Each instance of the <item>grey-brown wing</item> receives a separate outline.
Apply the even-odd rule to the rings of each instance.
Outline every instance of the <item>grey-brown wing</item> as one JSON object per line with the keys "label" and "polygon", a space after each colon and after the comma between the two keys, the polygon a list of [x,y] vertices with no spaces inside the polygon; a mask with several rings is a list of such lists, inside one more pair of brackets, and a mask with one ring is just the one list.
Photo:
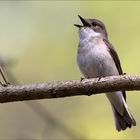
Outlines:
{"label": "grey-brown wing", "polygon": [[[123,72],[120,62],[119,58],[117,53],[112,45],[108,40],[105,39],[103,40],[108,47],[110,53],[114,61],[120,75],[124,73]],[[126,100],[126,96],[125,91],[121,91],[123,92],[124,99]]]}

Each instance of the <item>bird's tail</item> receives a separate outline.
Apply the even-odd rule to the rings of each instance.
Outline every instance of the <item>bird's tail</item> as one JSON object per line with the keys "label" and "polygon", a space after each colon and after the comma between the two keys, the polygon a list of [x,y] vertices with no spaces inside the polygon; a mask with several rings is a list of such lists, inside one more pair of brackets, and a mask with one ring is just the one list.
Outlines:
{"label": "bird's tail", "polygon": [[129,127],[130,129],[132,126],[136,126],[136,122],[134,118],[128,109],[127,105],[128,104],[124,103],[124,112],[122,116],[118,111],[117,111],[113,105],[112,104],[112,109],[114,114],[116,129],[119,131],[124,130]]}

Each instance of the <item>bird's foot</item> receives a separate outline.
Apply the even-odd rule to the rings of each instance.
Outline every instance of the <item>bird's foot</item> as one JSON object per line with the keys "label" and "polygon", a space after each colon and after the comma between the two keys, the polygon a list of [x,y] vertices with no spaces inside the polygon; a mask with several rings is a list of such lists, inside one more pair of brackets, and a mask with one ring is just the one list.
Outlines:
{"label": "bird's foot", "polygon": [[85,79],[89,79],[89,77],[85,78],[81,77],[80,81],[83,81]]}
{"label": "bird's foot", "polygon": [[82,82],[85,78],[81,77],[80,81]]}
{"label": "bird's foot", "polygon": [[99,76],[97,80],[97,82],[101,80],[102,76]]}

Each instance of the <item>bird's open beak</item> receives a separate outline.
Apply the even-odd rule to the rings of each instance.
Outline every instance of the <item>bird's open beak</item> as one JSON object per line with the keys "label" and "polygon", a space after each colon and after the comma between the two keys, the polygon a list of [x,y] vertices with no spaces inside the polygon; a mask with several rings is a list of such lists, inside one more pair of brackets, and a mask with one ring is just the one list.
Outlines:
{"label": "bird's open beak", "polygon": [[81,25],[75,24],[73,25],[79,28],[84,27]]}
{"label": "bird's open beak", "polygon": [[79,15],[78,15],[83,24],[84,25],[79,25],[75,24],[73,25],[79,28],[83,27],[84,26],[90,26],[88,27],[92,26],[87,22],[87,20],[83,18]]}

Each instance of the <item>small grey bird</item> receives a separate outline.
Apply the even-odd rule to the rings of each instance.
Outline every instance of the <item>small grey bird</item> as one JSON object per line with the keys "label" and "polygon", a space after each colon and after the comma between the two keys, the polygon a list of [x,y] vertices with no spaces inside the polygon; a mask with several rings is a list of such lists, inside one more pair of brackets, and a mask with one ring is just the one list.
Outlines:
{"label": "small grey bird", "polygon": [[[108,40],[108,35],[104,23],[96,19],[85,19],[80,16],[79,17],[83,24],[84,25],[81,25],[73,24],[79,28],[79,39],[78,52],[77,61],[81,72],[84,76],[86,78],[94,78],[99,77],[99,78],[107,76],[118,75],[124,74],[121,67],[119,58],[115,50]],[[131,128],[131,126],[135,126],[136,122],[129,110],[126,102],[126,98],[125,91],[118,91],[116,92],[110,93],[106,93],[106,95],[109,100],[111,104],[114,115],[116,128],[119,131],[124,130],[128,127]]]}

